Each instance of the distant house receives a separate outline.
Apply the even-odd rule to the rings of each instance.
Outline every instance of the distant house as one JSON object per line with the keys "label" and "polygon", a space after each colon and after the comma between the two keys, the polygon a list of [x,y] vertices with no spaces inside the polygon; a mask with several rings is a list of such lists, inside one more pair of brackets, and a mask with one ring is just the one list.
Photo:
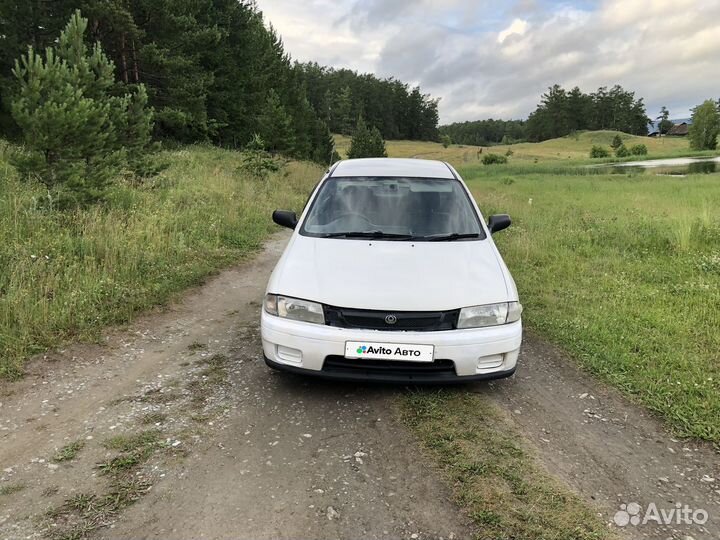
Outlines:
{"label": "distant house", "polygon": [[[692,118],[679,118],[670,120],[674,125],[666,135],[684,136],[688,136],[688,129],[692,122]],[[659,119],[658,121],[649,123],[647,128],[649,137],[657,137],[662,136],[659,132]]]}
{"label": "distant house", "polygon": [[668,135],[675,136],[687,136],[689,131],[689,126],[688,122],[683,122],[678,124],[674,124],[672,128],[668,131]]}

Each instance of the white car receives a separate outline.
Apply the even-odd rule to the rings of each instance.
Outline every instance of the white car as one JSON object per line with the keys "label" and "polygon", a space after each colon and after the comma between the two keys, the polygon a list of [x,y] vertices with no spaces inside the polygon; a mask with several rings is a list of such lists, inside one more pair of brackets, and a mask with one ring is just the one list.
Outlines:
{"label": "white car", "polygon": [[335,379],[417,383],[457,382],[507,377],[514,373],[522,340],[521,307],[516,286],[490,235],[511,225],[508,215],[491,216],[487,224],[463,181],[453,167],[444,162],[412,159],[358,159],[338,162],[328,170],[314,190],[299,219],[290,211],[274,211],[272,220],[295,231],[270,277],[261,316],[261,331],[265,361],[271,368]]}

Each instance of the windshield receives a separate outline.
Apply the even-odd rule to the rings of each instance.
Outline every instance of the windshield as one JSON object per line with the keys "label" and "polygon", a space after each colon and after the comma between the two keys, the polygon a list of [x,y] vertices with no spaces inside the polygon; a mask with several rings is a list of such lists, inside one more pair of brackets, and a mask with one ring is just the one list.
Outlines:
{"label": "windshield", "polygon": [[379,238],[392,240],[445,241],[483,239],[485,235],[467,193],[459,181],[448,179],[361,177],[343,178],[329,178],[323,183],[309,210],[300,232],[306,236],[333,238]]}

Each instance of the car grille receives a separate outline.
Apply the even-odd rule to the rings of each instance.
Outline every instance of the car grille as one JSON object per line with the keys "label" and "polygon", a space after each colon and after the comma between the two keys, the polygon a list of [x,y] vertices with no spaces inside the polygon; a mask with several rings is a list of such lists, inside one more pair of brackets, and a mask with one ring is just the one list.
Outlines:
{"label": "car grille", "polygon": [[[443,311],[425,311],[419,312],[397,311],[365,310],[324,306],[326,325],[343,328],[383,330],[388,331],[436,331],[451,330],[456,328],[459,314],[459,310]],[[394,317],[394,325],[385,320],[388,316]]]}
{"label": "car grille", "polygon": [[322,371],[330,373],[341,374],[356,376],[361,375],[370,378],[383,378],[387,379],[400,378],[420,381],[424,378],[436,380],[446,377],[450,379],[456,378],[456,371],[452,360],[437,359],[432,362],[418,362],[383,360],[351,359],[336,355],[330,355],[325,358]]}

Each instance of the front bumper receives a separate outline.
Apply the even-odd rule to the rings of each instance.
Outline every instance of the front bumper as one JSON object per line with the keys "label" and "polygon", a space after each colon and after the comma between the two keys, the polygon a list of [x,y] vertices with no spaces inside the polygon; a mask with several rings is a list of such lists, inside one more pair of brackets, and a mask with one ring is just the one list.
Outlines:
{"label": "front bumper", "polygon": [[[520,321],[505,325],[484,328],[427,332],[409,332],[348,329],[293,321],[269,315],[262,311],[261,328],[263,348],[266,363],[273,368],[343,380],[379,380],[393,382],[458,382],[499,378],[510,376],[515,371],[522,338],[522,326]],[[326,359],[340,359],[345,355],[345,341],[362,341],[435,345],[435,360],[451,366],[446,371],[427,369],[427,365],[417,365],[418,370],[413,369],[413,363],[393,362],[385,367],[381,361],[376,362],[378,369],[367,368],[354,363],[346,369],[332,370],[326,366]]]}

